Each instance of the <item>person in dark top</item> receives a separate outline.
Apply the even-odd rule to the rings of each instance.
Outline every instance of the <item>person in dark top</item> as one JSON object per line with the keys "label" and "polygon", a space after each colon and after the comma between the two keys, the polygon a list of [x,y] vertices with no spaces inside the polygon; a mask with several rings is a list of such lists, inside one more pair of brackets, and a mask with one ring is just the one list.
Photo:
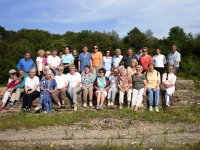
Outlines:
{"label": "person in dark top", "polygon": [[72,51],[72,55],[74,56],[74,64],[77,70],[78,68],[79,55],[77,49],[75,49]]}
{"label": "person in dark top", "polygon": [[136,59],[137,61],[137,57],[134,55],[132,47],[131,49],[130,47],[127,51],[127,55],[126,55],[122,58],[122,62],[124,62],[124,67],[126,68],[130,66],[130,63],[132,59]]}

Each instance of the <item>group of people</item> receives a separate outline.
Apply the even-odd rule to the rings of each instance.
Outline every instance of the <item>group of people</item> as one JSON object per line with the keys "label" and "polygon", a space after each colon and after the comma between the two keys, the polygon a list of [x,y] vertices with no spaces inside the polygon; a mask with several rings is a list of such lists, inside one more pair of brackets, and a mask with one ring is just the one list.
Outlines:
{"label": "group of people", "polygon": [[[170,98],[175,90],[176,75],[175,75],[179,68],[179,64],[181,60],[181,56],[177,49],[176,45],[172,45],[172,49],[167,58],[161,54],[161,49],[156,49],[156,54],[152,57],[148,52],[148,48],[146,47],[141,48],[136,54],[133,53],[133,49],[129,48],[126,55],[122,57],[120,49],[116,49],[113,58],[110,51],[106,49],[104,57],[98,45],[93,45],[93,49],[92,53],[88,52],[88,48],[85,44],[81,53],[79,55],[77,50],[73,49],[72,54],[70,47],[66,47],[63,54],[62,52],[59,56],[56,48],[51,51],[38,50],[38,56],[36,59],[36,63],[32,60],[29,52],[26,52],[25,57],[20,60],[17,66],[18,72],[14,69],[9,70],[10,75],[7,86],[1,94],[2,98],[2,104],[0,107],[0,111],[6,108],[15,108],[19,103],[20,98],[22,97],[22,110],[30,113],[32,105],[32,101],[39,98],[39,103],[35,110],[41,112],[52,112],[52,101],[56,104],[58,108],[65,108],[65,98],[67,94],[70,98],[73,110],[76,111],[78,105],[77,98],[77,94],[82,91],[83,97],[83,107],[91,106],[95,105],[96,110],[102,110],[105,104],[110,107],[117,104],[120,110],[125,106],[135,111],[142,107],[143,97],[147,97],[149,111],[153,111],[154,107],[156,112],[159,112],[159,99],[161,90],[165,92],[164,96],[166,101],[165,104],[168,108],[170,105]],[[164,71],[167,66],[167,72]],[[125,100],[125,93],[127,98]],[[116,102],[118,98],[119,103]]]}

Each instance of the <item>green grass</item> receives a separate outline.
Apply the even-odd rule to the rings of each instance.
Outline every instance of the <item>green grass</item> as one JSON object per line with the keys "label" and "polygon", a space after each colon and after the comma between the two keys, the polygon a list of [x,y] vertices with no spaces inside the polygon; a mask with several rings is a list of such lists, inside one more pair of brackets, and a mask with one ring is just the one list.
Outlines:
{"label": "green grass", "polygon": [[139,112],[134,112],[128,109],[119,110],[117,109],[105,109],[102,111],[97,111],[93,109],[80,109],[76,112],[68,111],[59,112],[55,112],[51,114],[36,114],[16,113],[5,115],[0,117],[0,130],[12,129],[27,128],[34,128],[40,126],[44,126],[65,125],[69,125],[74,123],[79,122],[85,123],[84,127],[88,127],[89,128],[91,126],[87,126],[87,122],[93,119],[102,119],[106,118],[123,119],[129,119],[130,121],[130,125],[133,120],[148,121],[155,121],[163,123],[169,122],[174,123],[180,122],[187,123],[200,123],[200,107],[191,107],[187,108],[171,109],[167,111],[161,111],[158,113],[153,112],[151,113],[147,111]]}

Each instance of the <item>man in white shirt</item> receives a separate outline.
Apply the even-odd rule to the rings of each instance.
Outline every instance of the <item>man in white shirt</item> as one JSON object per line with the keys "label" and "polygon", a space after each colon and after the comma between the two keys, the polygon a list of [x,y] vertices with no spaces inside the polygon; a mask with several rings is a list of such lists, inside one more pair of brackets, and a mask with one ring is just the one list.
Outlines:
{"label": "man in white shirt", "polygon": [[56,84],[57,82],[57,86],[58,90],[57,88],[56,92],[52,93],[52,96],[54,100],[55,100],[58,105],[59,108],[64,107],[65,107],[64,102],[65,97],[66,97],[67,84],[68,82],[67,77],[64,73],[63,75],[64,68],[61,66],[59,66],[58,69],[58,75],[55,76]]}
{"label": "man in white shirt", "polygon": [[156,50],[156,55],[153,56],[153,61],[155,65],[155,70],[157,70],[160,74],[162,80],[162,76],[164,72],[165,65],[167,62],[165,57],[162,53],[161,55],[161,51],[158,47]]}
{"label": "man in white shirt", "polygon": [[172,46],[172,51],[173,52],[169,53],[167,60],[168,64],[168,66],[173,66],[174,68],[174,74],[176,74],[179,68],[179,64],[181,61],[181,54],[177,51],[177,47],[174,43]]}
{"label": "man in white shirt", "polygon": [[120,49],[116,49],[115,51],[115,55],[113,56],[112,61],[113,67],[115,67],[115,68],[119,66],[119,64],[121,61],[123,57],[121,54],[121,50]]}
{"label": "man in white shirt", "polygon": [[53,48],[51,54],[53,55],[49,55],[47,58],[47,63],[50,68],[53,72],[55,74],[57,74],[57,70],[61,63],[61,60],[59,56],[57,56],[57,49],[54,48],[54,50]]}

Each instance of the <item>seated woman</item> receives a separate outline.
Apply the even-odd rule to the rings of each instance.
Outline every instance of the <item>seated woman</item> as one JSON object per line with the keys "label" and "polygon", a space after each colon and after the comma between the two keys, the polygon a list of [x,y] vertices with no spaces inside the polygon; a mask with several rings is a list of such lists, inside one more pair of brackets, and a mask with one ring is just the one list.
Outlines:
{"label": "seated woman", "polygon": [[102,110],[103,108],[104,101],[107,95],[107,92],[109,88],[109,83],[110,85],[109,79],[105,76],[106,72],[107,71],[103,68],[100,68],[98,71],[98,75],[94,82],[94,87],[96,91],[95,93],[97,97],[97,102],[96,109],[98,110]]}
{"label": "seated woman", "polygon": [[113,68],[112,71],[112,75],[110,75],[109,79],[110,83],[110,87],[108,91],[108,95],[107,98],[108,102],[108,106],[113,106],[114,104],[116,95],[118,91],[118,73],[119,73],[117,68]]}
{"label": "seated woman", "polygon": [[164,73],[162,77],[162,80],[163,90],[165,90],[165,100],[166,104],[165,104],[168,108],[170,105],[170,98],[175,91],[175,89],[176,75],[172,72],[174,72],[173,66],[169,66],[168,69],[167,73]]}
{"label": "seated woman", "polygon": [[20,82],[19,77],[17,73],[13,73],[12,76],[12,80],[7,86],[2,94],[3,96],[2,100],[3,104],[0,106],[0,110],[1,112],[4,108],[5,110],[5,107],[9,98],[11,97],[12,93],[13,93],[17,92],[13,90],[16,86],[20,84]]}
{"label": "seated woman", "polygon": [[92,104],[93,92],[93,86],[95,78],[95,75],[91,73],[90,66],[86,65],[85,68],[84,72],[82,72],[81,78],[82,84],[83,100],[84,100],[83,107],[87,107],[87,103],[88,93],[89,95],[89,105],[90,107],[94,105]]}
{"label": "seated woman", "polygon": [[145,73],[145,75],[147,82],[147,88],[149,103],[149,111],[153,112],[153,101],[155,97],[155,111],[158,112],[159,112],[159,107],[158,109],[159,104],[159,100],[160,88],[159,89],[160,83],[160,73],[154,69],[154,65],[155,64],[151,63],[148,65],[148,69]]}
{"label": "seated woman", "polygon": [[132,91],[131,86],[132,86],[132,82],[131,75],[130,77],[127,73],[127,71],[124,66],[120,66],[119,68],[118,66],[120,74],[118,80],[119,96],[119,109],[122,109],[122,106],[124,102],[124,94],[127,93],[127,106],[130,107],[131,95]]}
{"label": "seated woman", "polygon": [[24,112],[30,112],[32,104],[32,101],[39,97],[40,95],[40,90],[39,85],[40,85],[39,81],[39,77],[35,76],[36,72],[36,70],[37,69],[33,68],[30,70],[29,77],[26,78],[25,83],[25,92],[23,96],[23,99],[22,108]]}
{"label": "seated woman", "polygon": [[68,85],[67,90],[69,94],[71,99],[72,99],[73,103],[74,112],[75,111],[77,111],[77,95],[79,91],[80,93],[81,89],[81,77],[80,73],[76,72],[76,70],[75,65],[72,65],[68,68],[70,69],[70,73],[67,73],[66,77],[68,82],[67,81]]}
{"label": "seated woman", "polygon": [[63,75],[64,68],[61,66],[59,66],[58,69],[58,75],[55,76],[55,78],[57,85],[57,89],[56,91],[52,93],[52,96],[55,102],[57,103],[59,109],[60,108],[64,108],[65,106],[65,104],[64,100],[66,96],[67,84],[68,80],[67,82],[67,77],[64,73]]}
{"label": "seated woman", "polygon": [[54,93],[57,89],[57,85],[55,79],[52,79],[51,74],[52,76],[52,71],[50,70],[46,72],[45,79],[40,81],[41,90],[42,90],[40,94],[40,98],[39,101],[40,105],[38,105],[35,109],[36,111],[42,108],[43,113],[44,112],[48,112],[48,113],[52,111],[52,93]]}
{"label": "seated woman", "polygon": [[139,65],[137,66],[136,67],[136,73],[132,75],[132,83],[133,87],[132,98],[131,106],[132,104],[131,109],[133,110],[134,108],[134,112],[135,110],[136,112],[141,105],[143,100],[143,95],[146,95],[146,80],[144,74],[142,74],[143,67]]}

